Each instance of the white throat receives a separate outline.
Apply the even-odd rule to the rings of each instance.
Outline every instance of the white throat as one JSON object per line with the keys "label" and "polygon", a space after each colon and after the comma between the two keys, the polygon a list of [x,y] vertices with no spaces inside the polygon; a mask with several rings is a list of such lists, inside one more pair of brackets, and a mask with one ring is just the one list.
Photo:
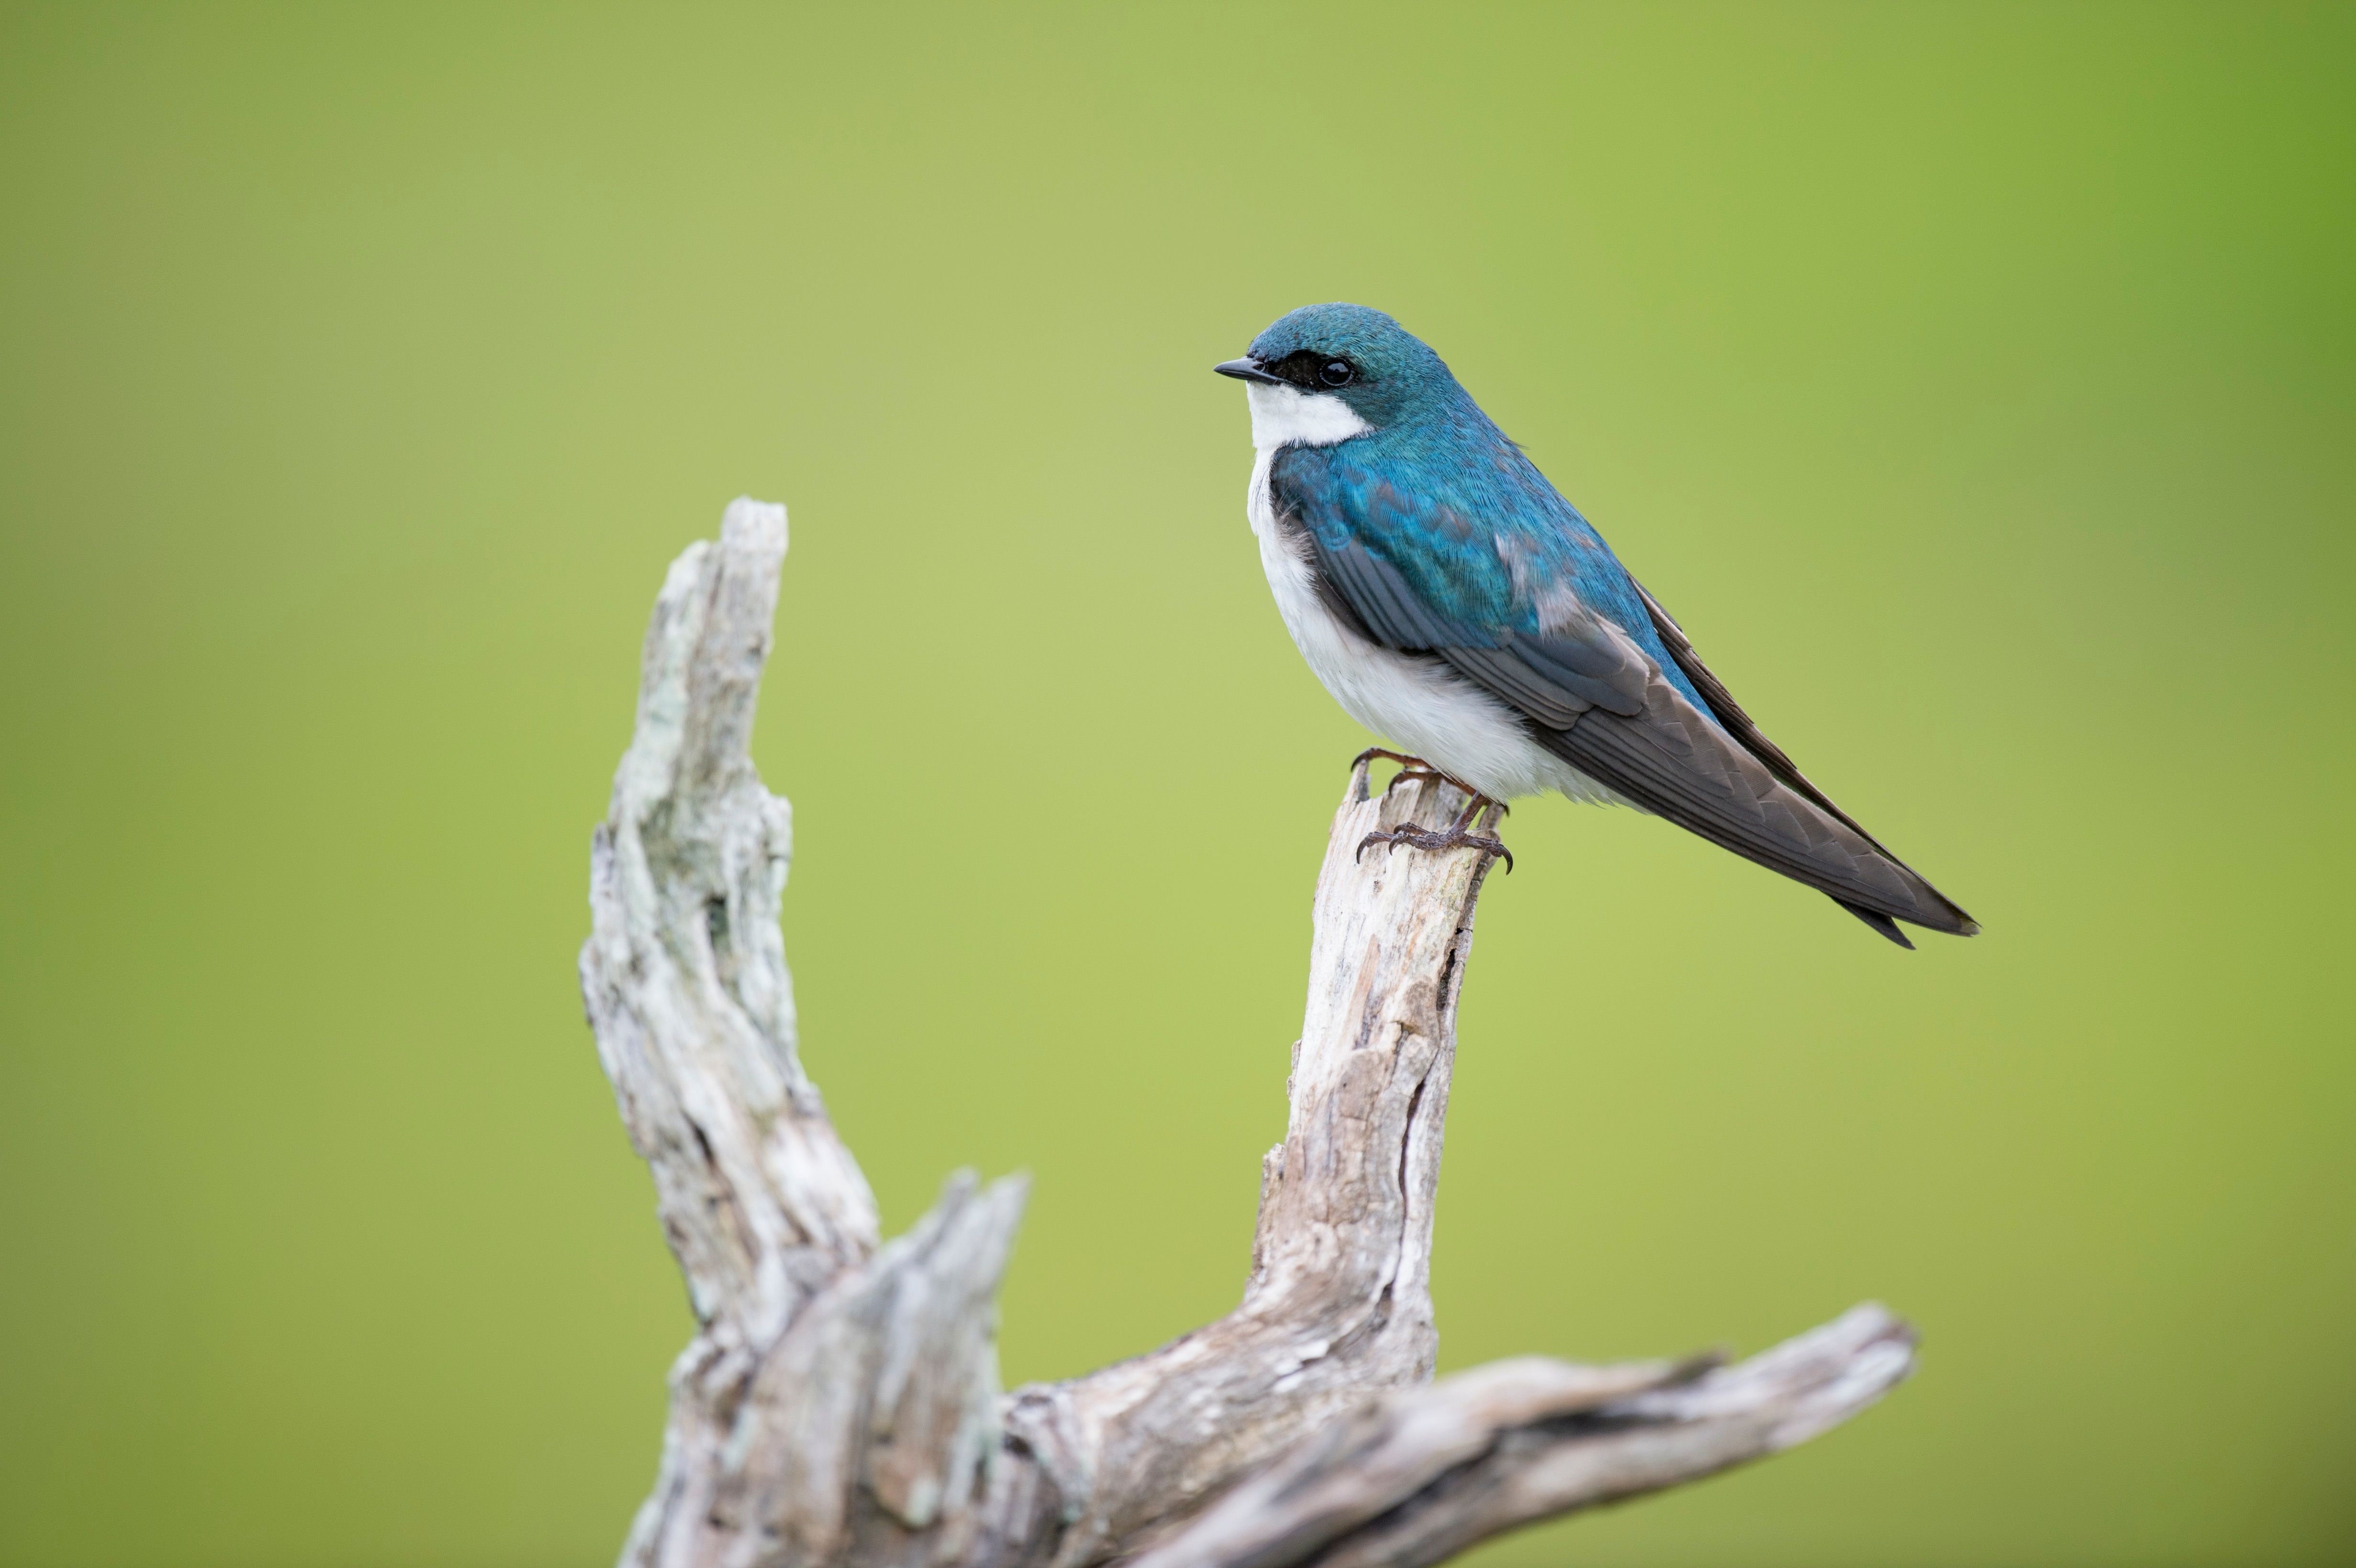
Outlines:
{"label": "white throat", "polygon": [[1246,388],[1251,415],[1253,445],[1263,453],[1290,445],[1330,446],[1368,432],[1373,429],[1336,395],[1306,393],[1291,386],[1248,381]]}

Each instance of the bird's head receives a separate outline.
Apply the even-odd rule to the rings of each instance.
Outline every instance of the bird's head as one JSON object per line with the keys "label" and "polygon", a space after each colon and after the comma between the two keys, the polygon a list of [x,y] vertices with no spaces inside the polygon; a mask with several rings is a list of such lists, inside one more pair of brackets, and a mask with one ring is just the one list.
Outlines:
{"label": "bird's head", "polygon": [[1414,422],[1440,410],[1458,389],[1447,367],[1433,351],[1385,314],[1361,305],[1336,303],[1304,306],[1287,314],[1257,336],[1245,357],[1215,366],[1218,373],[1245,380],[1252,413],[1254,446],[1329,445],[1381,429]]}

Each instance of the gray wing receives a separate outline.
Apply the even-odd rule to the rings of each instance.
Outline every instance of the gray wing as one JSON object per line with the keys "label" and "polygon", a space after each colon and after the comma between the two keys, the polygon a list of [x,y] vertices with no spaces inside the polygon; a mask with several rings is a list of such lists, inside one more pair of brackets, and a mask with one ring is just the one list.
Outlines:
{"label": "gray wing", "polygon": [[1676,665],[1704,699],[1718,720],[1782,783],[1802,795],[1860,834],[1867,832],[1799,771],[1790,758],[1763,733],[1705,663],[1680,625],[1648,591],[1631,577],[1629,581],[1642,600],[1655,629]]}
{"label": "gray wing", "polygon": [[1537,741],[1578,770],[1665,819],[1747,859],[1824,892],[1890,940],[1912,946],[1891,922],[1901,921],[1952,933],[1970,935],[1979,929],[1967,914],[1846,818],[1783,783],[1770,767],[1655,672],[1642,712],[1630,717],[1592,709],[1568,731],[1532,728]]}
{"label": "gray wing", "polygon": [[1707,717],[1655,671],[1640,714],[1590,713],[1567,731],[1533,731],[1539,741],[1575,767],[1655,813],[1738,854],[1825,892],[1888,938],[1912,946],[1891,923],[1898,920],[1965,936],[1980,929],[1969,915],[1881,845],[1810,782],[1757,727],[1701,661],[1682,630],[1639,585],[1663,644],[1712,709]]}
{"label": "gray wing", "polygon": [[1470,626],[1432,608],[1392,564],[1355,539],[1329,549],[1293,517],[1280,516],[1310,563],[1321,598],[1344,621],[1380,645],[1436,656],[1523,714],[1535,741],[1587,775],[1643,807],[1731,851],[1822,891],[1898,945],[1912,946],[1893,923],[1900,920],[1961,935],[1976,932],[1976,923],[1879,844],[1811,784],[1759,731],[1700,660],[1676,624],[1638,586],[1665,647],[1712,709],[1707,716],[1677,690],[1623,632],[1589,617],[1536,635]]}

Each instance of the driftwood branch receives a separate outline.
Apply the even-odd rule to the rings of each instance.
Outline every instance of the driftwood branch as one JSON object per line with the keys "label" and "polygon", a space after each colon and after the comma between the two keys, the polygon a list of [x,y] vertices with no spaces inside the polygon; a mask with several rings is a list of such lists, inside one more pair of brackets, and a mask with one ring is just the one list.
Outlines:
{"label": "driftwood branch", "polygon": [[1446,784],[1413,781],[1374,797],[1364,763],[1350,776],[1316,888],[1307,1009],[1290,1080],[1288,1135],[1266,1157],[1249,1284],[1233,1313],[1160,1349],[1071,1381],[998,1392],[994,1300],[1024,1197],[1019,1179],[982,1186],[960,1172],[909,1234],[879,1246],[873,1200],[800,1064],[776,912],[790,858],[790,811],[762,787],[746,753],[787,539],[784,508],[744,499],[731,505],[718,542],[693,545],[670,569],[647,637],[636,732],[592,849],[593,933],[581,955],[586,1008],[632,1143],[653,1169],[660,1221],[686,1278],[700,1329],[675,1366],[660,1472],[622,1556],[635,1568],[766,1568],[809,1564],[1072,1568],[1132,1556],[1155,1568],[1429,1564],[1518,1524],[1687,1481],[1797,1443],[1870,1405],[1910,1369],[1911,1332],[1870,1305],[1737,1367],[1696,1360],[1586,1368],[1537,1358],[1493,1364],[1436,1382],[1429,1264],[1456,1010],[1487,860],[1478,850],[1357,849],[1368,833],[1406,822],[1438,827],[1466,803]]}

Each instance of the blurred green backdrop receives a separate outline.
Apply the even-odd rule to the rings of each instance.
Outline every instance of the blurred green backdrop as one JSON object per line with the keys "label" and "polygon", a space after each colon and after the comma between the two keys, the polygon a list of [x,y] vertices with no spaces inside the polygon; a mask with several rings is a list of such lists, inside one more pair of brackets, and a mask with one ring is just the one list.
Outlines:
{"label": "blurred green backdrop", "polygon": [[1880,1411],[1796,1454],[1683,1494],[1513,1538],[1494,1564],[2325,1563],[2356,1554],[2349,905],[2356,28],[2346,7],[920,10],[73,7],[0,15],[0,1559],[15,1564],[600,1564],[650,1477],[684,1301],[580,1019],[587,838],[629,727],[639,636],[665,563],[742,491],[789,503],[794,539],[757,754],[800,829],[785,916],[810,1063],[897,1229],[958,1163],[1038,1178],[1004,1307],[1008,1381],[1066,1375],[1169,1338],[1233,1303],[1301,1004],[1309,883],[1358,732],[1318,689],[1277,624],[1243,520],[1244,400],[1207,368],[1301,302],[1376,303],[1426,336],[1676,612],[1773,735],[1989,927],[1899,955],[1824,901],[1645,819],[1534,802],[1510,824],[1522,869],[1491,883],[1464,1015],[1437,1260],[1445,1361],[1754,1348],[1878,1296],[1922,1325],[1923,1372]]}

